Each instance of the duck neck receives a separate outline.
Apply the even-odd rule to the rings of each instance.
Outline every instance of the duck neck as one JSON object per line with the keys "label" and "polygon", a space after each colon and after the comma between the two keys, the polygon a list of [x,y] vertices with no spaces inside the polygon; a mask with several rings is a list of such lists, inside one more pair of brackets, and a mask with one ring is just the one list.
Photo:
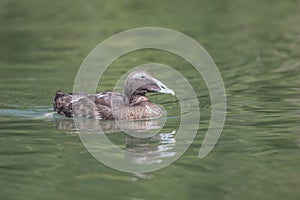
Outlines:
{"label": "duck neck", "polygon": [[145,102],[150,102],[150,100],[144,95],[132,95],[132,96],[128,98],[127,96],[126,100],[126,104],[129,106],[134,106],[139,105]]}

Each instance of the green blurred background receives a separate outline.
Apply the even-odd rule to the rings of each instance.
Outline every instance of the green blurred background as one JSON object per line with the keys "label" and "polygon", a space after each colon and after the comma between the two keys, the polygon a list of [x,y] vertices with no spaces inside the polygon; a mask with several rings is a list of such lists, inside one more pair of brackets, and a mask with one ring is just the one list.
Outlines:
{"label": "green blurred background", "polygon": [[[176,0],[152,1],[127,0],[123,1],[76,1],[0,0],[0,199],[130,199],[134,200],[163,199],[299,199],[300,173],[300,122],[300,0],[263,0],[241,1],[237,0],[217,1],[203,1],[199,0],[183,1]],[[145,174],[131,174],[116,171],[101,164],[88,153],[78,137],[70,127],[72,122],[65,120],[68,128],[63,128],[57,124],[60,119],[41,119],[37,117],[51,111],[52,97],[55,90],[71,91],[76,73],[81,63],[88,53],[101,41],[119,32],[134,28],[148,26],[170,28],[181,32],[195,39],[206,49],[216,63],[222,75],[226,89],[228,101],[228,109],[226,123],[221,137],[212,152],[204,159],[200,160],[197,156],[210,119],[210,98],[203,82],[193,75],[194,71],[189,64],[174,55],[158,51],[148,51],[134,52],[123,57],[114,62],[103,78],[104,85],[99,91],[111,89],[114,82],[131,67],[147,62],[157,62],[174,66],[187,76],[198,94],[201,110],[201,121],[197,137],[187,152],[173,164],[161,170]],[[171,115],[177,115],[176,102],[170,106],[168,97],[152,97],[168,108]],[[128,136],[121,133],[110,135],[111,139],[122,145]],[[176,128],[178,123],[175,119],[169,119],[167,127],[162,130],[169,131]],[[149,143],[149,141],[139,141],[133,145]]]}

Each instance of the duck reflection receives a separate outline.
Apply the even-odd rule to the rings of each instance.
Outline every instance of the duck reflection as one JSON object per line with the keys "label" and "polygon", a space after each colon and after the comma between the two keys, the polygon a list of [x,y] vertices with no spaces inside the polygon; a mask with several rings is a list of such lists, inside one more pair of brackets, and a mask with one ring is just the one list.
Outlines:
{"label": "duck reflection", "polygon": [[[91,127],[98,127],[91,133],[95,135],[112,133],[117,133],[119,134],[126,133],[126,138],[125,136],[124,142],[121,146],[125,148],[123,158],[129,162],[135,164],[139,165],[144,164],[150,164],[161,163],[164,158],[168,158],[173,157],[176,153],[174,147],[176,142],[175,137],[176,131],[174,130],[165,131],[161,128],[164,126],[165,121],[160,119],[149,120],[129,121],[112,121],[106,120],[106,121],[83,119],[76,121],[76,127],[73,120],[67,119],[56,120],[56,128],[62,130],[69,130],[74,131],[71,133],[79,133],[78,130],[82,130],[91,129]],[[103,142],[102,144],[99,140],[98,143],[94,142],[90,142],[92,148],[95,149],[97,145],[103,147]]]}
{"label": "duck reflection", "polygon": [[136,164],[150,164],[161,163],[163,158],[169,157],[173,157],[174,156],[176,152],[172,151],[175,145],[176,141],[174,137],[176,132],[174,129],[172,132],[166,133],[161,133],[156,135],[151,138],[143,138],[127,137],[125,141],[126,141],[126,158],[132,160],[130,161]]}

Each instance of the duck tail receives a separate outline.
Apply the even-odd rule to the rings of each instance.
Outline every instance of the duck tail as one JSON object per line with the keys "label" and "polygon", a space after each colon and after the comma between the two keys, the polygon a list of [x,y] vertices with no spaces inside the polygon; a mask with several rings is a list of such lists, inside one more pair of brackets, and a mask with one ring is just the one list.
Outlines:
{"label": "duck tail", "polygon": [[59,97],[60,99],[63,95],[64,97],[64,93],[60,90],[57,90],[54,95],[53,100],[53,107],[55,111],[58,111],[59,104],[58,106],[59,102],[58,103]]}

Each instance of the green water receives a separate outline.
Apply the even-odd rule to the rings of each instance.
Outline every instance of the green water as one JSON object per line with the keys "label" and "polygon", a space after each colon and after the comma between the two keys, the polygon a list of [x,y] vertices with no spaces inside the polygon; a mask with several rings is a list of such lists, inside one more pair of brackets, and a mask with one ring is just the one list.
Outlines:
{"label": "green water", "polygon": [[[222,1],[88,1],[45,1],[29,0],[25,1],[1,0],[0,5],[0,199],[130,199],[134,200],[163,199],[299,199],[300,195],[300,60],[300,1],[295,0],[279,1],[240,1],[236,0]],[[110,90],[119,77],[130,68],[144,63],[155,62],[166,64],[178,70],[190,80],[197,94],[201,110],[201,120],[197,136],[188,151],[174,163],[167,167],[158,171],[142,174],[133,174],[116,171],[100,163],[85,149],[74,129],[72,121],[58,117],[45,117],[44,114],[51,112],[52,96],[55,90],[71,91],[76,73],[85,56],[100,42],[115,34],[128,29],[147,26],[153,26],[169,28],[185,33],[202,44],[215,61],[222,75],[226,89],[228,106],[226,122],[221,137],[211,153],[203,159],[198,159],[198,152],[207,129],[210,117],[210,98],[204,82],[197,76],[191,66],[177,56],[164,52],[148,50],[130,53],[115,61],[103,77],[101,91]],[[136,151],[146,151],[167,145],[158,140],[135,140],[121,133],[109,134],[110,139],[121,147]],[[163,131],[169,132],[178,127],[178,106],[170,97],[154,95],[152,99],[166,107],[170,116]]]}

